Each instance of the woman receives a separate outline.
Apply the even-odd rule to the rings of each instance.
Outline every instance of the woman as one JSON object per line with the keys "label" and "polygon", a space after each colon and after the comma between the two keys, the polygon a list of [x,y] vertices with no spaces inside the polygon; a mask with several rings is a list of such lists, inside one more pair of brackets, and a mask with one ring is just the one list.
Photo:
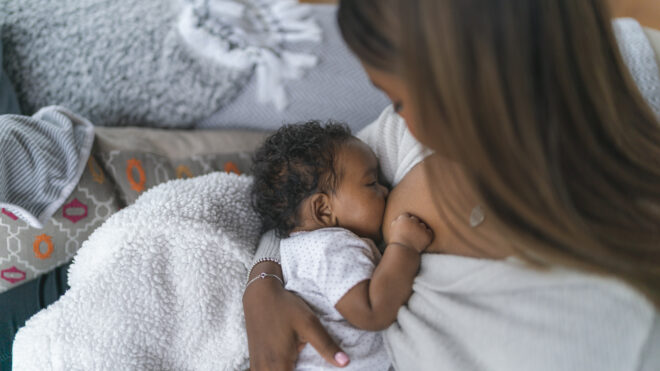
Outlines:
{"label": "woman", "polygon": [[[426,255],[409,304],[399,311],[398,322],[384,333],[396,369],[660,369],[660,318],[660,126],[633,83],[616,48],[606,0],[575,1],[571,0],[342,0],[337,17],[345,40],[361,61],[376,86],[386,92],[413,135],[437,153],[409,171],[389,196],[383,232],[387,241],[389,220],[404,210],[416,214],[435,230],[432,254]],[[345,357],[301,300],[284,290],[276,280],[263,279],[250,286],[243,297],[252,369],[292,369],[300,344],[309,342],[334,366],[346,365]],[[274,261],[262,261],[253,267],[251,277],[261,273],[282,274]],[[259,256],[276,259],[273,246],[261,246]]]}

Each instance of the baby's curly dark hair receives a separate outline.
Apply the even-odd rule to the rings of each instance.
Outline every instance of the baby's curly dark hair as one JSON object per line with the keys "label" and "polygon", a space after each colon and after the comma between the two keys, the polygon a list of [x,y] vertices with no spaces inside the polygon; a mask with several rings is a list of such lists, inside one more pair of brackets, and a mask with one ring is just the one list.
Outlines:
{"label": "baby's curly dark hair", "polygon": [[303,200],[316,192],[331,192],[335,190],[342,176],[336,171],[334,161],[336,152],[340,145],[353,137],[348,126],[344,123],[329,121],[324,124],[318,121],[285,125],[267,138],[264,143],[254,154],[251,172],[255,176],[251,192],[253,206],[261,218],[264,232],[273,228],[279,237],[284,238],[295,228],[298,208]]}

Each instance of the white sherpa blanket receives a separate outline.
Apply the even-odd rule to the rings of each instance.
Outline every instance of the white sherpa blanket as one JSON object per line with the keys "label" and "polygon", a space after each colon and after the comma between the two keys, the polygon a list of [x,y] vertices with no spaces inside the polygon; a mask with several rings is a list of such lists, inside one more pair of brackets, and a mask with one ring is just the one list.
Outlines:
{"label": "white sherpa blanket", "polygon": [[241,297],[248,267],[258,240],[260,228],[258,216],[250,207],[249,198],[250,177],[221,173],[215,173],[193,179],[172,181],[150,190],[130,206],[114,215],[90,236],[78,253],[69,271],[70,288],[62,298],[30,319],[18,333],[13,348],[14,370],[230,370],[247,368],[248,356]]}

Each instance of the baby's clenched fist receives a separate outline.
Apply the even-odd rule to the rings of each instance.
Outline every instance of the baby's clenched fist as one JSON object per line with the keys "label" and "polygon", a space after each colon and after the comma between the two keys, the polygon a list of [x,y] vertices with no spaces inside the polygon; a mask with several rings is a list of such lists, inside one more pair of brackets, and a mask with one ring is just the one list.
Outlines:
{"label": "baby's clenched fist", "polygon": [[390,240],[387,244],[399,244],[410,247],[421,253],[429,246],[433,239],[433,232],[425,223],[415,216],[408,213],[403,213],[392,221],[390,229]]}

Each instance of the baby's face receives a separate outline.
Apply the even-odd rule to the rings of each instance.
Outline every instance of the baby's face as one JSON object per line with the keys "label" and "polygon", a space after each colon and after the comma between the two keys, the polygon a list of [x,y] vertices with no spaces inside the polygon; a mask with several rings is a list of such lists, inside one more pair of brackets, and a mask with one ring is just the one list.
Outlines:
{"label": "baby's face", "polygon": [[377,241],[381,240],[380,228],[382,223],[388,191],[386,187],[379,183],[378,174],[378,161],[372,150],[363,142],[356,138],[342,145],[337,154],[335,161],[336,170],[340,172],[341,180],[333,196],[332,207],[340,227],[348,229],[362,237],[367,237]]}

